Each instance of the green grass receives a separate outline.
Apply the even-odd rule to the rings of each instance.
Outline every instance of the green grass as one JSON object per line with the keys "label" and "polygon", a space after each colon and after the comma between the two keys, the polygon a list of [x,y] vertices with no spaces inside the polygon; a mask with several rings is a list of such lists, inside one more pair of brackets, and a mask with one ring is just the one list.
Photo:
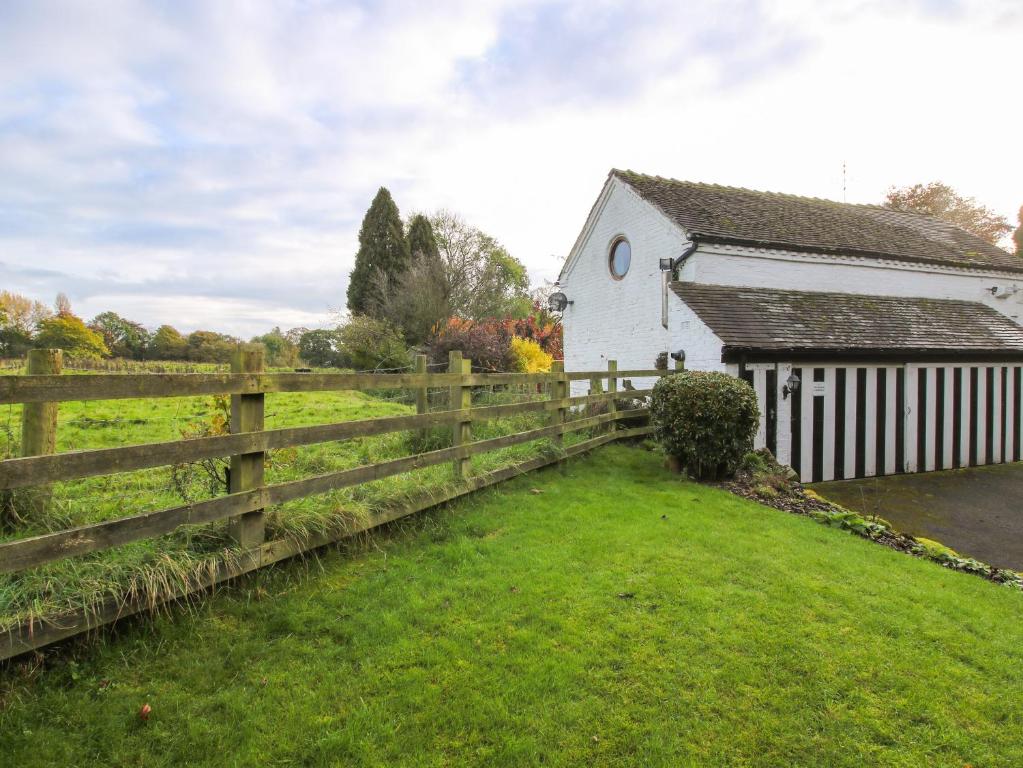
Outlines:
{"label": "green grass", "polygon": [[[229,546],[225,522],[182,528],[172,534],[81,557],[58,562],[11,575],[0,575],[0,632],[28,619],[52,616],[73,609],[92,609],[107,598],[152,597],[198,582]],[[163,467],[55,484],[52,511],[45,520],[30,521],[0,533],[1,541],[167,508],[225,493],[199,465],[178,468]],[[180,439],[210,421],[227,400],[209,397],[63,402],[58,415],[58,451],[104,448]],[[318,533],[345,531],[374,509],[397,504],[426,489],[451,485],[450,465],[442,465],[274,507],[268,512],[267,527],[269,538],[307,538]],[[291,427],[415,413],[406,393],[391,391],[376,393],[337,391],[300,393],[273,393],[266,396],[266,429]],[[383,461],[420,452],[405,432],[273,451],[266,472],[267,483],[284,482]],[[536,441],[472,458],[472,472],[480,473],[517,463],[550,450],[549,441]],[[474,425],[474,439],[484,439],[540,427],[544,416],[534,413]],[[0,458],[19,455],[20,405],[0,406]],[[497,400],[528,399],[527,393],[501,393]],[[488,404],[495,396],[480,391],[473,404]],[[584,433],[566,437],[567,444],[586,437]],[[445,408],[443,400],[434,398],[434,407]]]}
{"label": "green grass", "polygon": [[[1023,603],[1018,593],[889,550],[854,536],[670,476],[653,453],[615,445],[558,468],[520,478],[321,559],[316,566],[289,565],[259,574],[188,612],[122,627],[117,636],[41,672],[7,671],[6,708],[0,714],[0,751],[9,765],[587,765],[1017,766],[1023,763]],[[147,701],[154,711],[146,724],[135,715]]]}

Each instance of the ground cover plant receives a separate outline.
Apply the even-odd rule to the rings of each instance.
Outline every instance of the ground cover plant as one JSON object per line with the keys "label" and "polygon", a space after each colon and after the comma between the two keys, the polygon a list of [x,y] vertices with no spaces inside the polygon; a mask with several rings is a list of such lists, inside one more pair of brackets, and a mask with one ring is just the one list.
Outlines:
{"label": "ground cover plant", "polygon": [[11,765],[639,765],[1014,766],[1023,763],[1023,653],[1020,593],[876,546],[849,533],[766,507],[665,471],[659,454],[612,445],[564,466],[535,473],[409,521],[308,565],[292,564],[254,575],[188,612],[122,626],[116,636],[39,666],[31,660],[6,669],[0,724],[0,751]]}
{"label": "ground cover plant", "polygon": [[[119,600],[137,597],[154,604],[160,596],[201,581],[219,559],[232,557],[225,522],[181,528],[172,534],[0,576],[0,632],[28,619],[48,617],[76,608],[93,608],[109,597]],[[7,525],[0,533],[0,541],[176,506],[226,492],[222,461],[156,468],[55,484],[53,505],[46,519]],[[179,439],[223,431],[228,398],[192,397],[62,403],[59,410],[58,451],[111,447]],[[343,533],[374,509],[399,504],[426,489],[440,489],[453,485],[450,465],[441,465],[330,493],[294,501],[268,510],[267,537],[305,539],[319,533]],[[419,433],[399,433],[278,450],[269,454],[266,482],[283,482],[386,460],[450,445],[451,429],[433,431],[429,445],[416,439]],[[388,390],[371,393],[349,391],[267,394],[265,428],[291,427],[415,413],[408,392]],[[472,471],[481,474],[556,450],[547,439],[472,457]],[[545,414],[531,413],[473,425],[474,439],[486,439],[543,426]],[[0,457],[17,456],[20,431],[20,405],[0,406]],[[527,400],[541,396],[532,388],[495,394],[482,389],[474,394],[474,405]],[[446,389],[431,392],[431,409],[446,409]],[[587,436],[588,432],[566,435],[566,446]]]}

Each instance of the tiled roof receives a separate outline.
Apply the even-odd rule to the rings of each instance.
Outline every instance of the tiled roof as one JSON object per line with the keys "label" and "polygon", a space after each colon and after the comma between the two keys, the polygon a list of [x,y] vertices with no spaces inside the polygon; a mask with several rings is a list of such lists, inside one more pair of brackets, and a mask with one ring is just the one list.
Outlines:
{"label": "tiled roof", "polygon": [[931,216],[890,210],[879,206],[846,204],[822,199],[675,180],[614,169],[611,174],[629,185],[643,198],[659,209],[688,233],[704,240],[774,248],[863,256],[963,267],[1023,272],[1023,260],[958,227]]}
{"label": "tiled roof", "polygon": [[984,304],[965,301],[762,289],[679,282],[674,282],[671,288],[723,342],[727,350],[774,352],[788,351],[853,353],[922,354],[1023,354],[1023,327]]}

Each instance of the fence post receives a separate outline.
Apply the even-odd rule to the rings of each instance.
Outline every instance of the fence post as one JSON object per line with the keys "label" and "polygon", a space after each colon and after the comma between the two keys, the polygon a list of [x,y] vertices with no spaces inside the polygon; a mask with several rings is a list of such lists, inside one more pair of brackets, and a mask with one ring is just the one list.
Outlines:
{"label": "fence post", "polygon": [[674,369],[676,372],[685,371],[685,363],[684,359],[682,360],[674,360]]}
{"label": "fence post", "polygon": [[[552,399],[561,401],[567,397],[566,389],[567,389],[563,376],[564,370],[564,361],[554,361],[551,367],[551,371],[556,377],[552,384]],[[566,409],[560,405],[552,413],[551,419],[552,425],[564,425],[566,418]],[[554,445],[559,448],[563,447],[564,438],[563,434],[559,433],[552,438]]]}
{"label": "fence post", "polygon": [[[611,396],[608,401],[608,413],[614,416],[617,412],[617,404],[615,398],[618,390],[617,381],[617,373],[618,365],[616,360],[608,360],[607,365],[609,375],[608,378],[608,391]],[[608,431],[613,432],[617,430],[617,422],[613,420],[608,423]]]}
{"label": "fence post", "polygon": [[[56,452],[58,402],[23,403],[22,423],[21,456],[26,457],[52,454]],[[25,520],[39,519],[45,516],[52,497],[52,485],[43,485],[18,490],[14,495],[16,514]],[[62,352],[58,349],[37,349],[28,351],[26,375],[59,375],[62,370]]]}
{"label": "fence post", "polygon": [[[426,414],[429,410],[429,399],[427,386],[415,387],[416,410],[417,414]],[[426,374],[428,370],[427,356],[423,354],[416,354],[414,361],[414,370],[416,374]],[[423,429],[419,431],[420,439],[424,441],[428,438],[429,429]]]}
{"label": "fence post", "polygon": [[[589,395],[601,394],[603,390],[601,383],[601,378],[593,375],[590,379]],[[589,404],[586,409],[589,415],[594,416],[598,416],[602,411],[603,401],[596,401]],[[604,431],[603,425],[598,425],[593,431],[594,434],[599,434]]]}
{"label": "fence post", "polygon": [[[244,432],[261,431],[264,427],[264,393],[231,395],[231,409],[230,430],[232,434]],[[233,493],[256,489],[263,485],[265,452],[231,455],[229,491]],[[255,510],[229,519],[228,533],[242,549],[249,549],[263,544],[265,539],[265,523],[263,510]],[[264,349],[262,345],[240,345],[231,356],[231,373],[262,373],[264,369]]]}
{"label": "fence post", "polygon": [[[463,359],[461,351],[449,351],[449,372],[463,375],[462,383],[452,385],[449,391],[449,408],[453,410],[471,410],[471,386],[464,380],[471,372],[471,360]],[[453,423],[453,446],[457,447],[471,442],[471,416],[463,420]],[[453,465],[455,480],[463,480],[469,472],[471,461],[471,457],[455,458]]]}
{"label": "fence post", "polygon": [[[416,399],[416,410],[417,414],[423,414],[427,413],[429,409],[428,398],[428,387],[424,385],[415,389]],[[418,353],[415,357],[415,374],[426,374],[428,370],[427,355]]]}

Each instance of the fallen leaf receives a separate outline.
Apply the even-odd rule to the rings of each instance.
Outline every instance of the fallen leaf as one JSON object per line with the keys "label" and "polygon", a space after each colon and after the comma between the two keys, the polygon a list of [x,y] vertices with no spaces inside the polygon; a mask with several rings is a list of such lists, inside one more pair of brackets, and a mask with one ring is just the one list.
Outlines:
{"label": "fallen leaf", "polygon": [[139,718],[143,721],[148,721],[150,714],[152,710],[150,704],[146,703],[142,705],[139,711]]}

